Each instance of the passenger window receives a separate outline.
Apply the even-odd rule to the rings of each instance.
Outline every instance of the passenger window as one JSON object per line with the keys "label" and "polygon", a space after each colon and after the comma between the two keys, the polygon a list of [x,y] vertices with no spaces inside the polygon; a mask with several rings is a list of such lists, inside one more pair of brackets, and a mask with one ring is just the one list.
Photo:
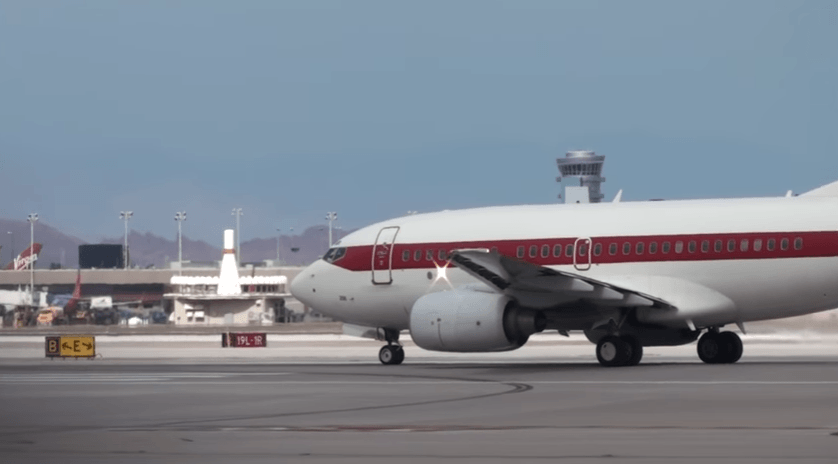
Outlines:
{"label": "passenger window", "polygon": [[609,246],[609,254],[613,256],[614,255],[616,255],[618,247],[619,246],[615,243],[611,243]]}
{"label": "passenger window", "polygon": [[518,258],[524,258],[524,246],[518,246],[517,249],[516,254]]}
{"label": "passenger window", "polygon": [[636,253],[637,255],[641,255],[644,253],[644,249],[645,247],[644,242],[638,242],[635,247]]}
{"label": "passenger window", "polygon": [[555,244],[553,248],[553,256],[556,257],[560,257],[562,252],[562,245],[558,244]]}
{"label": "passenger window", "polygon": [[676,240],[674,250],[675,248],[675,253],[679,253],[679,254],[683,252],[683,242],[679,241],[677,241]]}
{"label": "passenger window", "polygon": [[695,241],[690,241],[688,244],[688,249],[689,253],[695,253],[697,248],[697,245]]}
{"label": "passenger window", "polygon": [[756,253],[757,252],[761,251],[762,247],[762,239],[755,239],[753,243],[753,249]]}
{"label": "passenger window", "polygon": [[574,249],[574,245],[567,245],[565,248],[565,253],[567,257],[572,257],[573,255]]}
{"label": "passenger window", "polygon": [[785,238],[781,239],[781,250],[785,251],[788,250],[789,246],[789,240],[788,238]]}
{"label": "passenger window", "polygon": [[594,255],[596,256],[600,256],[602,252],[602,244],[598,243],[594,245]]}
{"label": "passenger window", "polygon": [[650,242],[649,247],[649,251],[648,249],[649,254],[656,254],[657,252],[657,242]]}
{"label": "passenger window", "polygon": [[419,261],[421,260],[422,254],[422,250],[416,250],[414,253],[414,261],[418,262]]}
{"label": "passenger window", "polygon": [[734,252],[735,250],[736,244],[736,240],[734,239],[730,239],[729,241],[728,239],[727,250],[729,252]]}
{"label": "passenger window", "polygon": [[767,250],[770,251],[774,251],[776,247],[776,239],[772,238],[767,240]]}
{"label": "passenger window", "polygon": [[701,249],[702,253],[708,253],[710,248],[709,242],[708,240],[704,240],[701,244]]}
{"label": "passenger window", "polygon": [[625,242],[623,245],[623,249],[622,251],[623,255],[629,255],[631,251],[631,245],[629,242]]}
{"label": "passenger window", "polygon": [[794,249],[797,250],[801,250],[803,246],[803,239],[800,237],[796,237],[794,243]]}
{"label": "passenger window", "polygon": [[535,258],[537,255],[538,247],[535,245],[531,245],[529,249],[529,257],[531,258]]}
{"label": "passenger window", "polygon": [[670,252],[671,247],[670,242],[667,241],[662,244],[662,253],[667,254]]}
{"label": "passenger window", "polygon": [[549,245],[543,245],[541,251],[541,256],[542,258],[546,258],[549,257],[550,251],[550,249]]}
{"label": "passenger window", "polygon": [[749,248],[749,240],[747,239],[742,239],[740,243],[740,251],[743,252],[747,252]]}
{"label": "passenger window", "polygon": [[410,259],[410,251],[406,249],[404,249],[402,255],[402,261],[405,262],[409,261]]}
{"label": "passenger window", "polygon": [[434,255],[434,251],[431,249],[430,249],[426,251],[426,255],[425,259],[428,261],[433,261]]}
{"label": "passenger window", "polygon": [[588,247],[586,244],[582,244],[578,249],[579,256],[586,256],[588,253]]}
{"label": "passenger window", "polygon": [[718,253],[722,252],[723,248],[723,244],[722,240],[716,240],[714,244],[714,250],[717,254]]}
{"label": "passenger window", "polygon": [[[492,247],[491,251],[494,253],[498,253],[498,248],[496,247]],[[445,259],[444,253],[441,249],[440,254],[440,259]]]}
{"label": "passenger window", "polygon": [[[446,260],[446,253],[444,249],[440,249],[438,252],[438,260],[442,261]],[[497,248],[495,247],[494,246],[492,250],[495,252],[497,252]]]}

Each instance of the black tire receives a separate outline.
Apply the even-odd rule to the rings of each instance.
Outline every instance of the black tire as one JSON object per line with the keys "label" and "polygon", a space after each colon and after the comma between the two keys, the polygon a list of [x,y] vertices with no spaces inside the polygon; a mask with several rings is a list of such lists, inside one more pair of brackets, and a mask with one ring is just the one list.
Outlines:
{"label": "black tire", "polygon": [[598,341],[596,349],[597,358],[600,364],[606,367],[616,367],[626,365],[631,357],[631,349],[630,345],[618,337],[609,334]]}
{"label": "black tire", "polygon": [[711,364],[724,363],[728,350],[718,333],[708,332],[701,336],[698,342],[697,349],[698,355],[701,360],[706,363]]}
{"label": "black tire", "polygon": [[400,364],[399,357],[397,349],[396,351],[397,346],[385,345],[379,352],[379,360],[382,364],[387,365]]}
{"label": "black tire", "polygon": [[725,347],[725,356],[722,362],[727,363],[736,363],[741,357],[743,353],[743,345],[740,337],[735,332],[723,332],[719,334],[720,343]]}
{"label": "black tire", "polygon": [[641,342],[635,337],[626,335],[620,338],[626,343],[627,343],[630,348],[631,353],[629,358],[625,365],[628,366],[635,366],[639,364],[643,356],[643,346]]}
{"label": "black tire", "polygon": [[405,354],[404,350],[402,346],[396,346],[394,345],[393,347],[395,351],[396,358],[395,358],[393,363],[394,365],[398,365],[402,363],[403,362],[405,358]]}

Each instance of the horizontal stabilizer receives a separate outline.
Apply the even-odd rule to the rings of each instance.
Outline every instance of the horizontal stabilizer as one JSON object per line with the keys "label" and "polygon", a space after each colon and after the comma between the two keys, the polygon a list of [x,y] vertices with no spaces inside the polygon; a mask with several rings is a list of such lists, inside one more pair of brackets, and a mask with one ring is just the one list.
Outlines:
{"label": "horizontal stabilizer", "polygon": [[808,192],[801,194],[801,196],[817,196],[838,197],[838,181],[836,181],[831,183],[812,190]]}

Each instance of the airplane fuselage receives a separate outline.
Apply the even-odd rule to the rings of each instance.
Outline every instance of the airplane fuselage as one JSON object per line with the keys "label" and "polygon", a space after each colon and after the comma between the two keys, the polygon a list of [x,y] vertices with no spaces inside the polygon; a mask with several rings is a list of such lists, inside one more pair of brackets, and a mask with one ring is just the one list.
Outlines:
{"label": "airplane fuselage", "polygon": [[[800,198],[680,201],[579,205],[552,205],[482,208],[408,216],[375,224],[348,235],[335,246],[344,255],[331,263],[320,260],[298,276],[292,290],[296,296],[319,312],[349,323],[402,330],[409,329],[409,311],[417,299],[431,292],[447,290],[478,281],[454,266],[447,265],[446,256],[455,249],[485,248],[542,266],[615,282],[653,294],[656,286],[665,285],[664,293],[676,292],[683,281],[711,290],[734,303],[723,310],[690,315],[698,325],[707,326],[794,316],[838,307],[838,198]],[[392,235],[389,245],[383,246],[381,233]]]}

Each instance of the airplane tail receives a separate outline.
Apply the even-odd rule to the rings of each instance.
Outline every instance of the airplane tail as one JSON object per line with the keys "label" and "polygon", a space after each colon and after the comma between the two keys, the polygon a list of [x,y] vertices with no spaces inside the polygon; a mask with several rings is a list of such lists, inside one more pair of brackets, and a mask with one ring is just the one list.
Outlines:
{"label": "airplane tail", "polygon": [[77,272],[76,282],[75,285],[74,290],[70,299],[66,305],[64,311],[66,313],[70,312],[76,308],[81,297],[81,287],[80,268]]}
{"label": "airplane tail", "polygon": [[838,197],[838,181],[835,181],[802,194],[800,196],[817,196]]}
{"label": "airplane tail", "polygon": [[10,263],[5,268],[5,270],[21,270],[26,269],[36,261],[43,245],[39,243],[35,243],[23,251]]}

